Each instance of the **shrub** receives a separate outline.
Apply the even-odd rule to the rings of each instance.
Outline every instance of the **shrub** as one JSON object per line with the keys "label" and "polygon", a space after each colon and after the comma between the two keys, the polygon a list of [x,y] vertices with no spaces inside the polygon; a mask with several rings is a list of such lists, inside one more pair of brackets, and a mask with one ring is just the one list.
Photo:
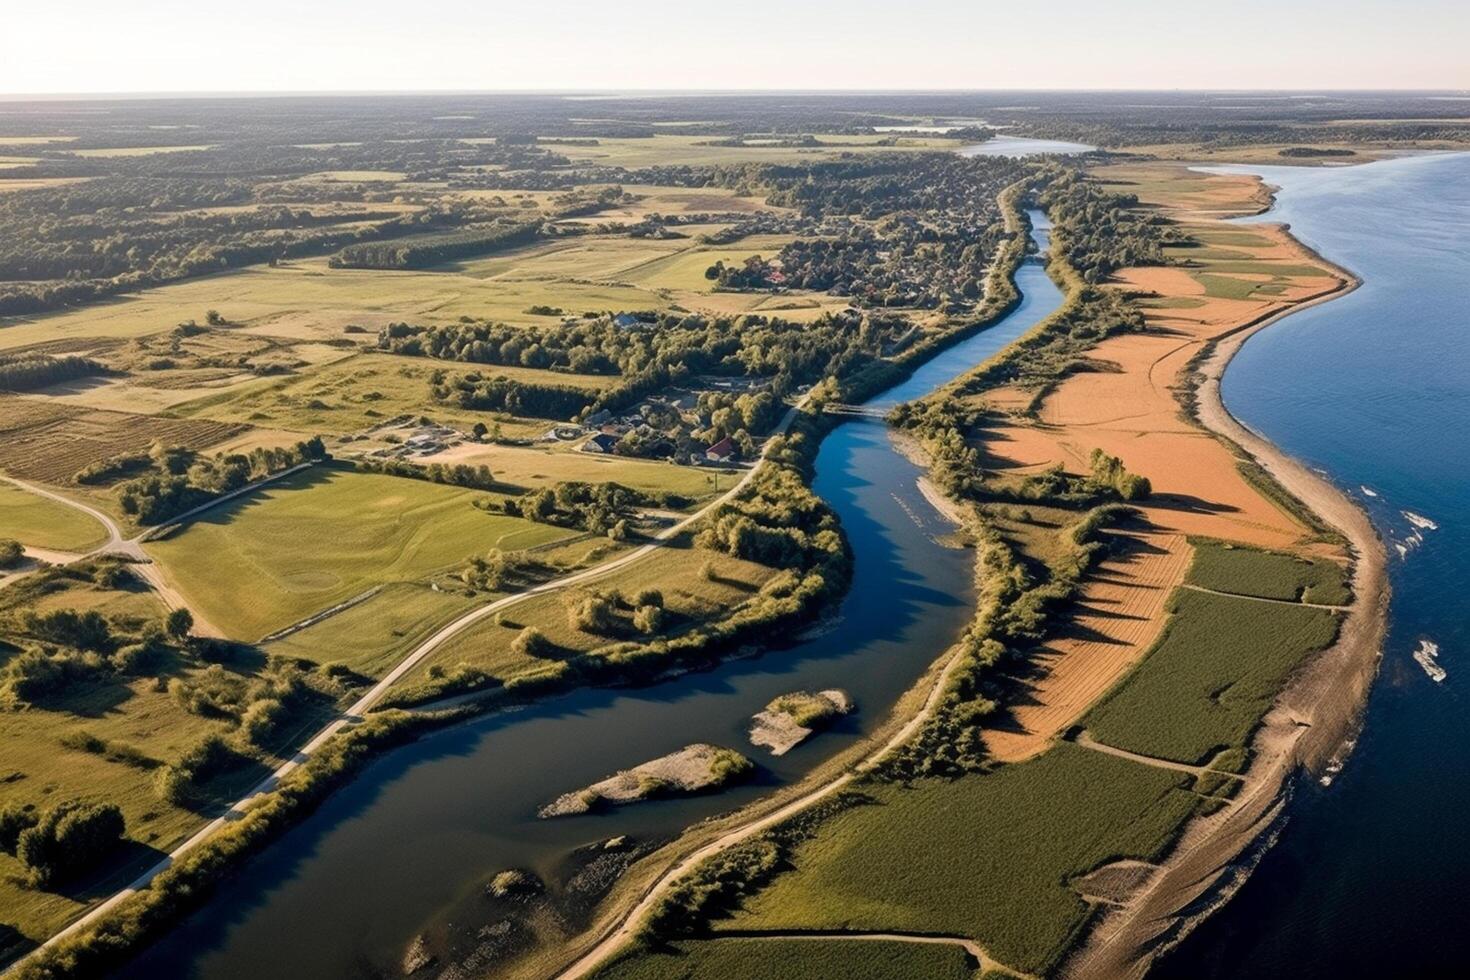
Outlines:
{"label": "shrub", "polygon": [[0,569],[12,568],[19,564],[24,554],[23,548],[19,542],[13,539],[0,538]]}
{"label": "shrub", "polygon": [[33,885],[42,886],[87,871],[116,848],[125,831],[125,822],[120,809],[114,804],[89,804],[78,801],[60,803],[44,813],[35,825],[20,832],[16,847],[16,857],[26,866],[29,880]]}

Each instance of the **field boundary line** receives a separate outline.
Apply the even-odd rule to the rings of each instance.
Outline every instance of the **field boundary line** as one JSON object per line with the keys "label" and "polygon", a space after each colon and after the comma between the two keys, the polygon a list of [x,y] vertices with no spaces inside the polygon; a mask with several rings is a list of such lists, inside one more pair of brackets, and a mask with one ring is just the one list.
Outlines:
{"label": "field boundary line", "polygon": [[[239,819],[250,805],[261,796],[274,790],[283,778],[306,763],[332,736],[362,720],[362,716],[400,679],[448,639],[480,619],[533,596],[553,592],[617,570],[660,550],[670,540],[744,490],[765,465],[772,439],[785,433],[811,396],[807,395],[790,408],[768,437],[760,458],[733,487],[682,521],[658,533],[652,541],[616,559],[489,603],[463,614],[427,638],[354,703],[322,727],[305,745],[226,809],[128,884],[59,930],[1,972],[7,972],[104,917],[128,898],[149,886],[152,880],[227,824]],[[238,491],[242,492],[259,487],[265,480]],[[273,475],[272,480],[286,476],[290,470]],[[313,464],[305,462],[293,471]],[[106,522],[114,530],[116,523]]]}

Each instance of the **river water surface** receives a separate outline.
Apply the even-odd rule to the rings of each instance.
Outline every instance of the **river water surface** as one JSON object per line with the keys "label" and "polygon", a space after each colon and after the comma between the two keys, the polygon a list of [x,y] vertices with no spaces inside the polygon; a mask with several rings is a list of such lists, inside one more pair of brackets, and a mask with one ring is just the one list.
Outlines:
{"label": "river water surface", "polygon": [[[1323,470],[1367,509],[1389,546],[1393,599],[1381,675],[1370,698],[1363,733],[1343,772],[1328,785],[1302,784],[1284,834],[1237,896],[1160,965],[1157,975],[1175,980],[1238,977],[1464,976],[1470,953],[1465,894],[1470,868],[1470,548],[1470,167],[1470,154],[1408,157],[1349,168],[1231,168],[1261,174],[1280,189],[1277,209],[1260,220],[1288,221],[1297,237],[1365,280],[1359,289],[1332,302],[1297,313],[1248,340],[1223,377],[1223,398],[1234,415],[1304,461]],[[1426,641],[1436,644],[1447,679],[1437,684],[1411,655]]]}
{"label": "river water surface", "polygon": [[[960,632],[973,613],[973,554],[938,542],[951,528],[916,490],[920,470],[895,449],[881,421],[846,420],[823,440],[815,466],[814,488],[837,512],[855,555],[854,580],[833,623],[781,650],[638,689],[580,691],[525,710],[493,715],[437,733],[383,757],[223,885],[205,907],[138,958],[123,975],[135,978],[186,977],[233,980],[285,977],[359,977],[399,975],[403,950],[419,932],[472,913],[489,876],[511,866],[553,875],[572,849],[617,835],[655,841],[793,781],[867,734]],[[744,749],[762,766],[758,780],[717,795],[645,803],[602,814],[538,821],[535,810],[559,795],[698,740]],[[866,403],[880,410],[921,396],[985,360],[1055,309],[1061,296],[1037,260],[1025,261],[1015,277],[1023,299],[1001,322],[933,357],[904,382]],[[782,692],[840,687],[853,694],[859,710],[842,725],[777,759],[749,747],[745,733],[751,716]],[[1048,226],[1041,212],[1032,212],[1033,236],[1044,251]]]}

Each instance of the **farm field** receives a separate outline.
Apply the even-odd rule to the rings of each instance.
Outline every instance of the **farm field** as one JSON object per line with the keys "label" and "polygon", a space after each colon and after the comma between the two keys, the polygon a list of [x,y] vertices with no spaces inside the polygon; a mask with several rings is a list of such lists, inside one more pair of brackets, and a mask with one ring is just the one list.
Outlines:
{"label": "farm field", "polygon": [[848,980],[972,980],[978,973],[968,954],[958,946],[871,940],[772,938],[723,938],[683,941],[653,950],[641,950],[627,954],[594,974],[596,980],[671,980],[689,978],[720,978],[724,980],[830,980],[839,976]]}
{"label": "farm field", "polygon": [[614,482],[648,493],[673,493],[695,500],[712,495],[718,487],[727,488],[734,477],[717,469],[583,452],[564,444],[549,448],[482,444],[466,442],[422,458],[425,463],[489,465],[497,482],[520,489],[532,489],[567,481]]}
{"label": "farm field", "polygon": [[1083,719],[1083,724],[1098,741],[1138,753],[1186,763],[1203,763],[1218,750],[1243,748],[1289,673],[1309,654],[1328,646],[1337,634],[1337,619],[1333,611],[1181,589],[1171,600],[1172,615],[1159,641],[1140,666]]}
{"label": "farm field", "polygon": [[1329,605],[1343,605],[1350,601],[1351,594],[1345,583],[1345,572],[1341,565],[1328,559],[1303,557],[1229,546],[1219,542],[1195,542],[1195,559],[1189,570],[1188,581],[1203,588],[1246,596]]}
{"label": "farm field", "polygon": [[107,539],[106,531],[95,519],[73,508],[26,491],[6,482],[0,482],[0,539],[7,538],[20,541],[24,545],[65,552],[82,552],[101,544]]}
{"label": "farm field", "polygon": [[438,627],[478,601],[453,590],[438,591],[420,583],[399,582],[386,585],[369,599],[282,638],[262,645],[268,654],[342,666],[369,677],[379,677]]}
{"label": "farm field", "polygon": [[174,585],[216,625],[233,637],[252,640],[300,620],[379,584],[420,579],[493,548],[512,550],[550,542],[569,534],[564,529],[479,510],[475,501],[497,499],[483,493],[411,479],[318,467],[279,481],[249,496],[211,510],[173,536],[146,544]]}
{"label": "farm field", "polygon": [[[309,434],[345,434],[362,432],[402,415],[428,415],[447,424],[470,428],[478,421],[496,421],[490,413],[459,408],[457,404],[435,402],[430,391],[433,372],[466,373],[477,370],[484,375],[576,387],[598,392],[618,382],[618,376],[579,375],[529,368],[452,363],[423,358],[369,352],[279,378],[266,378],[175,406],[172,413],[184,417],[287,430]],[[547,427],[545,422],[512,423],[507,415],[502,423],[507,435],[539,435]]]}
{"label": "farm field", "polygon": [[85,466],[120,455],[146,451],[156,441],[201,450],[241,433],[245,425],[219,421],[174,419],[124,412],[86,409],[28,397],[0,396],[0,468],[20,478],[61,485],[69,483],[74,475]]}
{"label": "farm field", "polygon": [[860,788],[873,802],[860,803],[823,823],[815,838],[798,845],[791,857],[792,867],[715,929],[904,931],[971,937],[1009,968],[1038,973],[1047,971],[1094,912],[1077,890],[1076,879],[1116,860],[1156,860],[1198,802],[1183,775],[1107,756],[1064,743],[1030,761],[952,780],[922,779],[909,786],[869,783]]}
{"label": "farm field", "polygon": [[789,147],[752,145],[738,146],[710,146],[713,137],[659,134],[651,138],[600,138],[597,145],[560,144],[555,146],[556,150],[575,160],[630,168],[663,165],[704,166],[748,162],[785,163],[849,152],[882,152],[924,150],[951,150],[963,144],[959,140],[925,136],[911,136],[898,139],[891,145],[884,145],[880,136],[828,136],[818,138],[827,147]]}

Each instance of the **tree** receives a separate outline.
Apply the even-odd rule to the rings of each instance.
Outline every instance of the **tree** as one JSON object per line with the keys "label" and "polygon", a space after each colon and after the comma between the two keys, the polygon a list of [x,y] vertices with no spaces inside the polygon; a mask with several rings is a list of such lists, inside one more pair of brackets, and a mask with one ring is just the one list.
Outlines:
{"label": "tree", "polygon": [[194,619],[191,612],[186,608],[181,607],[170,612],[165,620],[165,628],[168,635],[174,640],[181,643],[186,641],[194,625]]}
{"label": "tree", "polygon": [[17,839],[16,856],[28,868],[28,877],[33,885],[41,886],[88,870],[117,846],[125,831],[125,822],[120,809],[115,804],[88,804],[77,800],[62,803],[43,813],[36,824],[21,831]]}
{"label": "tree", "polygon": [[22,546],[18,541],[11,539],[0,539],[0,569],[11,568],[19,563],[24,553]]}

